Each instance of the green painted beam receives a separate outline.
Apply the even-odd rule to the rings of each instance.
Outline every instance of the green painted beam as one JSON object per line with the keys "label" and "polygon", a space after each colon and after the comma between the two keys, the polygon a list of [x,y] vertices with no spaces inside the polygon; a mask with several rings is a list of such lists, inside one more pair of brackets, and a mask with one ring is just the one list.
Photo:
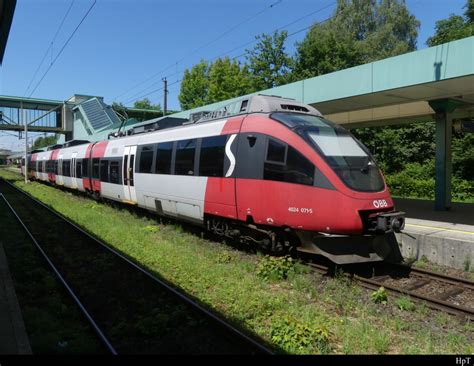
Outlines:
{"label": "green painted beam", "polygon": [[187,118],[190,113],[205,110],[215,110],[235,101],[256,94],[264,94],[292,98],[307,104],[315,105],[322,103],[348,98],[362,96],[391,90],[407,88],[418,85],[433,83],[444,80],[474,75],[474,35],[463,39],[385,59],[335,72],[264,90],[244,96],[173,114],[176,117]]}
{"label": "green painted beam", "polygon": [[[67,133],[62,128],[52,127],[30,126],[28,126],[28,131],[35,132],[48,132],[63,133]],[[14,125],[4,124],[0,124],[0,130],[19,131],[24,131],[24,125],[20,125],[16,124]]]}
{"label": "green painted beam", "polygon": [[58,105],[64,103],[64,101],[58,100],[47,99],[31,98],[24,97],[10,96],[0,95],[0,103],[5,101],[8,102],[15,102],[19,103],[21,102],[35,104],[45,104],[54,105],[52,106]]}

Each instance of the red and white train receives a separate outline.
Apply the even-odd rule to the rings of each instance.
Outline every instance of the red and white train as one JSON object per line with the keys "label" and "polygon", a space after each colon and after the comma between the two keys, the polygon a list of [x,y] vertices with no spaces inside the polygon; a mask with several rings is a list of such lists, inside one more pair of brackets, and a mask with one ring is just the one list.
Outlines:
{"label": "red and white train", "polygon": [[94,143],[68,144],[47,151],[31,153],[28,158],[28,175],[38,180],[89,193],[94,196],[135,205],[168,216],[198,224],[217,234],[262,246],[270,250],[281,252],[293,247],[302,251],[322,254],[337,263],[372,261],[384,259],[392,249],[387,238],[404,227],[404,213],[395,211],[393,202],[382,175],[367,149],[345,129],[327,120],[314,108],[288,99],[260,95],[241,100],[222,110],[198,116],[194,115],[179,126],[165,128],[166,117],[152,122],[126,136]]}

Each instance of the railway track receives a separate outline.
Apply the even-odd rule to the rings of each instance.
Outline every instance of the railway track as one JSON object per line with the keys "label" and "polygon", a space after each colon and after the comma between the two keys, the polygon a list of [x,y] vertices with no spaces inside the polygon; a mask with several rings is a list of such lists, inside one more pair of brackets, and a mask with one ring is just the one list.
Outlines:
{"label": "railway track", "polygon": [[[428,307],[446,312],[453,315],[464,317],[470,320],[474,320],[474,282],[464,278],[445,275],[427,270],[410,267],[402,264],[382,263],[377,263],[370,266],[366,266],[362,269],[360,265],[354,266],[347,266],[341,267],[346,276],[350,277],[362,286],[369,289],[376,290],[383,286],[388,291],[397,295],[402,295],[409,296],[412,300],[425,303]],[[334,272],[334,267],[312,263],[308,263],[311,268],[315,271],[322,274],[330,274]]]}
{"label": "railway track", "polygon": [[42,253],[47,257],[56,274],[64,280],[64,285],[73,297],[77,298],[85,315],[92,323],[104,343],[109,345],[110,353],[119,354],[154,353],[161,354],[271,354],[272,352],[263,342],[254,338],[207,309],[196,300],[183,293],[155,274],[149,272],[73,223],[38,200],[0,178],[0,191],[8,202],[10,208]]}
{"label": "railway track", "polygon": [[66,290],[74,302],[83,314],[91,327],[99,339],[109,352],[114,355],[117,355],[117,352],[109,340],[105,335],[103,331],[97,324],[97,323],[85,306],[78,297],[73,289],[67,282],[33,235],[21,219],[18,214],[4,195],[0,192],[0,198],[2,199],[16,219],[23,228],[52,271],[56,277]]}

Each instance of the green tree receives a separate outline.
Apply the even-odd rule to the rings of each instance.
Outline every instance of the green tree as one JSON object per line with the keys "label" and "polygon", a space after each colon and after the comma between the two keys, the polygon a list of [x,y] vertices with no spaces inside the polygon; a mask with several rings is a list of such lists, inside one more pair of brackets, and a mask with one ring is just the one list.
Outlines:
{"label": "green tree", "polygon": [[211,65],[209,72],[208,102],[212,103],[244,95],[252,92],[250,75],[247,66],[241,66],[240,63],[235,60],[231,61],[228,56],[223,59],[219,58]]}
{"label": "green tree", "polygon": [[39,149],[45,147],[51,146],[56,144],[59,138],[59,135],[55,134],[55,135],[46,136],[42,137],[41,136],[36,139],[33,144],[32,149]]}
{"label": "green tree", "polygon": [[420,24],[416,18],[410,14],[403,0],[368,0],[364,1],[352,0],[339,0],[334,14],[328,21],[314,24],[306,35],[305,39],[297,45],[297,52],[295,72],[298,78],[302,78],[319,75],[408,52],[416,49],[417,30]]}
{"label": "green tree", "polygon": [[135,101],[134,104],[134,108],[140,109],[144,109],[161,111],[161,106],[159,103],[155,105],[151,104],[151,101],[147,98],[143,98],[145,99]]}
{"label": "green tree", "polygon": [[180,87],[180,93],[178,97],[180,104],[182,110],[186,110],[209,104],[208,94],[209,86],[209,75],[210,65],[206,60],[201,60],[198,64],[194,65],[190,70],[186,69]]}
{"label": "green tree", "polygon": [[360,56],[357,51],[356,46],[356,41],[349,32],[343,28],[341,22],[329,22],[331,23],[318,24],[314,25],[309,31],[302,42],[297,45],[297,51],[295,69],[295,75],[297,79],[301,79],[324,74],[347,68],[361,63]]}
{"label": "green tree", "polygon": [[465,16],[472,24],[474,21],[474,0],[468,0],[465,6],[466,10],[465,12]]}
{"label": "green tree", "polygon": [[434,123],[416,123],[416,124],[393,126],[387,126],[355,129],[351,131],[361,142],[365,144],[374,156],[382,170],[389,175],[403,170],[408,162],[415,163],[422,165],[434,156],[435,148],[435,127]]}
{"label": "green tree", "polygon": [[276,30],[273,35],[262,34],[256,37],[258,41],[257,45],[251,50],[246,50],[246,55],[249,71],[251,75],[251,85],[254,90],[258,90],[267,89],[288,83],[290,79],[293,62],[292,58],[285,52],[285,42],[288,36],[287,31],[278,32]]}
{"label": "green tree", "polygon": [[427,43],[429,47],[474,35],[474,0],[468,0],[465,7],[466,9],[464,16],[456,15],[453,14],[447,19],[440,20],[436,22],[435,33],[432,37],[428,38]]}

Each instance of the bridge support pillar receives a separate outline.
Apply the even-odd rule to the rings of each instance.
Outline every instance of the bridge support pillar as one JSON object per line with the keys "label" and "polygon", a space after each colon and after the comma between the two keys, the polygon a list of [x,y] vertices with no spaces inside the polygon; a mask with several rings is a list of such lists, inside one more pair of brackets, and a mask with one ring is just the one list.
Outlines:
{"label": "bridge support pillar", "polygon": [[435,111],[436,131],[435,174],[435,210],[441,211],[450,209],[451,205],[451,190],[452,168],[452,154],[451,150],[452,136],[452,114],[459,104],[456,100],[449,99],[429,101],[430,107]]}

